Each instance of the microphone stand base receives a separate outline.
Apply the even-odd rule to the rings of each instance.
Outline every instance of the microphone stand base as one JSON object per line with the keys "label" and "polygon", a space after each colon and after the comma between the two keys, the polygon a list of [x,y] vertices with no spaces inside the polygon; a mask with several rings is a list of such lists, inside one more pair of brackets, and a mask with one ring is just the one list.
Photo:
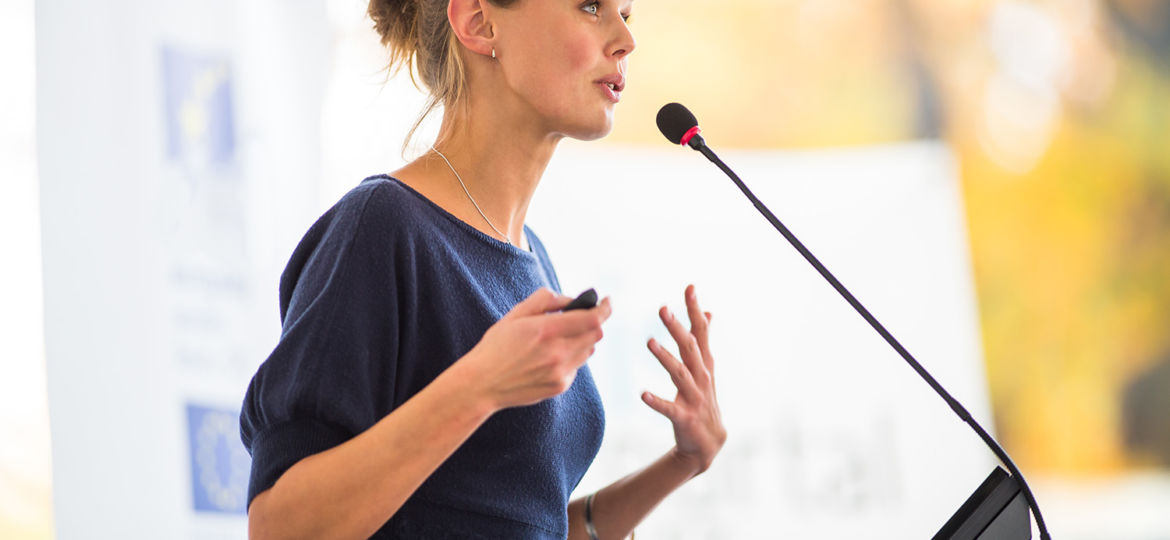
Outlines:
{"label": "microphone stand base", "polygon": [[997,466],[985,480],[944,525],[933,538],[937,540],[1031,540],[1031,521],[1026,500],[1020,486],[1014,478]]}

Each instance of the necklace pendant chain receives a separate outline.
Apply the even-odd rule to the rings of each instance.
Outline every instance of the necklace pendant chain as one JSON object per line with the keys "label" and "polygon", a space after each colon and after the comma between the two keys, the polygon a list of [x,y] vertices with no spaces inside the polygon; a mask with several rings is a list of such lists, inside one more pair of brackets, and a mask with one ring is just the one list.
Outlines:
{"label": "necklace pendant chain", "polygon": [[501,232],[487,217],[471,195],[459,174],[444,154],[438,150],[432,144],[431,149],[439,155],[447,164],[450,169],[455,175],[467,196],[481,216],[496,233],[503,237],[506,242],[510,245],[514,245],[511,241],[509,236]]}

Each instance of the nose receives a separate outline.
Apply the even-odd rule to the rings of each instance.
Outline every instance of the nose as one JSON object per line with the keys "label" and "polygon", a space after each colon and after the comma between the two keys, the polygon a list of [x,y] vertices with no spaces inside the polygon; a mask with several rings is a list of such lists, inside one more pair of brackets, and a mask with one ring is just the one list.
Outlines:
{"label": "nose", "polygon": [[620,21],[617,25],[618,32],[611,44],[611,51],[610,55],[620,59],[632,53],[636,46],[636,42],[629,27],[624,21]]}

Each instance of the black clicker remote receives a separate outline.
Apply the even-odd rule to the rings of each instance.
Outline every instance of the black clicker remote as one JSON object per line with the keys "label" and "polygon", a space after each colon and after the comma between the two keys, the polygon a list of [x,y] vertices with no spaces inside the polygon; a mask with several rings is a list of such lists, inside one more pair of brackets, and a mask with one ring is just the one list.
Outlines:
{"label": "black clicker remote", "polygon": [[569,311],[579,309],[589,309],[595,307],[598,299],[596,291],[592,288],[590,288],[583,292],[565,307],[561,311]]}

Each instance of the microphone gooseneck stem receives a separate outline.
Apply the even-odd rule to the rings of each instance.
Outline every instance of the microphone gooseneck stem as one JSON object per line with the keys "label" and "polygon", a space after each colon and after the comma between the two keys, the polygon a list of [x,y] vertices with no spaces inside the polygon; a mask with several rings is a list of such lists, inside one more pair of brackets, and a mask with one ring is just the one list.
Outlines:
{"label": "microphone gooseneck stem", "polygon": [[755,207],[853,308],[895,349],[910,366],[947,404],[964,422],[968,424],[1006,467],[1014,478],[1018,480],[1022,491],[1036,519],[1042,540],[1051,540],[1037,503],[1021,472],[1002,447],[970,414],[956,399],[952,397],[900,343],[835,277],[747,187],[741,180],[706,144],[701,135],[695,135],[687,144],[704,155],[730,177],[737,186],[749,199]]}

